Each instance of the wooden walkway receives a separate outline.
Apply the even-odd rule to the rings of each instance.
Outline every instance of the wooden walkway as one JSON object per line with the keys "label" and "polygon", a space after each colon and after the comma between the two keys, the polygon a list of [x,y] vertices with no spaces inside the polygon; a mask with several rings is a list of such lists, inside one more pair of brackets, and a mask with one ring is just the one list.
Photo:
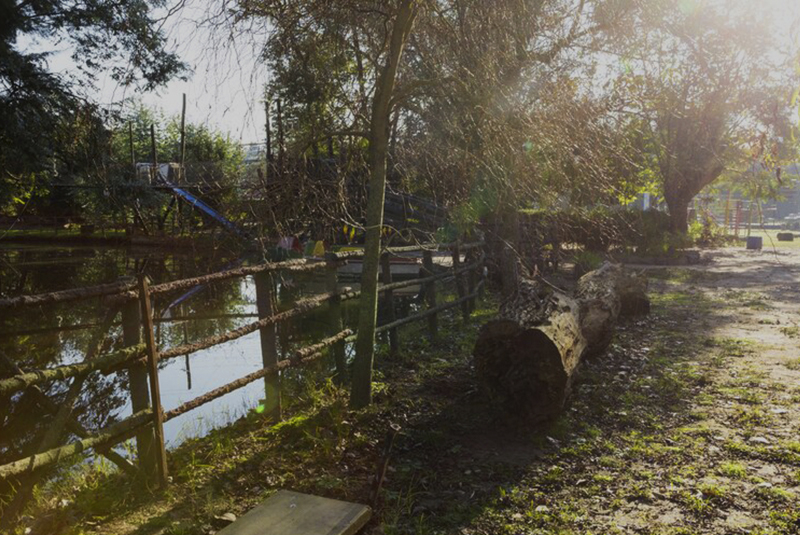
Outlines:
{"label": "wooden walkway", "polygon": [[219,532],[218,535],[355,535],[371,518],[371,510],[368,506],[340,501],[321,497],[282,490],[277,493]]}

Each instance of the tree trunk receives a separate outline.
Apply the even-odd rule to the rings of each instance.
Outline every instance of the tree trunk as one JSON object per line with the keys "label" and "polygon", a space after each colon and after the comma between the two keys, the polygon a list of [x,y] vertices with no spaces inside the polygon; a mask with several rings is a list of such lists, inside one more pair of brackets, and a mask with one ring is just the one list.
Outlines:
{"label": "tree trunk", "polygon": [[378,78],[373,102],[369,143],[370,179],[364,255],[361,284],[361,305],[359,311],[359,324],[353,372],[353,380],[350,404],[354,408],[360,408],[371,404],[371,389],[378,297],[377,289],[380,258],[380,242],[384,208],[387,158],[391,105],[391,101],[400,60],[417,12],[416,0],[403,0],[398,7],[393,26],[386,63]]}
{"label": "tree trunk", "polygon": [[486,324],[481,330],[473,352],[478,379],[489,398],[510,414],[532,423],[551,419],[561,412],[570,393],[575,375],[584,359],[598,356],[606,350],[612,339],[617,321],[622,311],[643,311],[642,301],[646,301],[646,286],[637,277],[627,274],[621,267],[607,263],[598,270],[585,275],[579,282],[574,298],[559,291],[547,292],[533,281],[521,280],[515,293],[501,305],[499,319]]}
{"label": "tree trunk", "polygon": [[686,234],[688,231],[688,208],[689,200],[684,198],[681,196],[666,196],[665,198],[669,210],[670,220],[670,230],[675,233],[682,234]]}

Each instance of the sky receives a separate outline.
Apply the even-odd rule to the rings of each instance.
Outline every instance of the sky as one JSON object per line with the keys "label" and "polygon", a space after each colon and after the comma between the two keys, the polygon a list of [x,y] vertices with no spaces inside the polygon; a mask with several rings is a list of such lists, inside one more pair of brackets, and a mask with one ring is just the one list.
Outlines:
{"label": "sky", "polygon": [[[187,122],[206,125],[229,135],[231,140],[244,143],[263,142],[265,118],[263,91],[269,75],[268,69],[258,61],[253,41],[258,40],[258,32],[253,32],[248,38],[230,42],[222,33],[210,30],[203,23],[207,15],[205,4],[202,0],[190,0],[182,11],[165,22],[164,30],[169,42],[168,49],[178,52],[182,60],[189,65],[192,71],[188,81],[175,80],[155,92],[139,93],[134,88],[122,86],[104,73],[99,73],[95,88],[86,89],[87,96],[103,105],[112,107],[129,98],[139,98],[147,105],[162,110],[167,116],[180,115],[183,93],[187,95]],[[71,57],[71,48],[56,46],[48,61],[51,70],[67,75],[76,69]],[[39,43],[21,40],[21,46],[39,50],[53,50],[53,43]]]}
{"label": "sky", "polygon": [[[257,45],[264,42],[265,29],[251,28],[243,35],[234,40],[228,39],[224,31],[209,30],[208,6],[213,4],[204,0],[186,0],[185,8],[164,22],[164,30],[169,42],[169,48],[177,52],[193,71],[188,81],[175,80],[159,90],[145,94],[138,94],[134,89],[122,87],[108,76],[100,75],[96,86],[88,95],[102,104],[110,106],[130,97],[138,97],[147,105],[160,109],[168,115],[180,115],[182,94],[187,94],[187,122],[204,124],[229,135],[232,141],[246,143],[263,141],[265,136],[264,128],[263,89],[269,78],[268,69],[257,60]],[[792,28],[790,23],[800,15],[800,0],[747,0],[757,12],[775,14],[775,29],[786,42],[797,41],[797,28]],[[75,68],[67,48],[52,55],[49,62],[52,70],[66,74]],[[679,0],[688,8],[697,3],[723,1],[730,0]],[[49,48],[45,44],[23,43],[40,49]]]}

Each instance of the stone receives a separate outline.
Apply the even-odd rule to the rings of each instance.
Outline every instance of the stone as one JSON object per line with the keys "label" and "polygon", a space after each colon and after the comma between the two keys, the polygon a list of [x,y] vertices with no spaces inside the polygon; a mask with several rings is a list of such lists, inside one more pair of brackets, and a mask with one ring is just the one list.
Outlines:
{"label": "stone", "polygon": [[235,522],[237,518],[235,514],[231,512],[226,512],[226,513],[214,517],[215,520],[219,521],[219,523],[229,524]]}

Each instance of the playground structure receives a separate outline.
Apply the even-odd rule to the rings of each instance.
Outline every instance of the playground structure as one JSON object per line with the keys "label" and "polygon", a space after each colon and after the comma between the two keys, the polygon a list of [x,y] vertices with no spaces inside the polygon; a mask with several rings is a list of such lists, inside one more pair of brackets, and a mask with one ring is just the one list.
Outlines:
{"label": "playground structure", "polygon": [[[138,180],[157,190],[170,194],[173,198],[162,218],[162,222],[166,219],[177,201],[184,203],[216,223],[220,227],[230,234],[245,241],[253,240],[253,235],[241,224],[235,223],[200,198],[199,193],[193,193],[188,190],[192,187],[198,188],[193,184],[185,185],[187,175],[186,168],[179,163],[145,163],[136,163],[136,175]],[[395,231],[414,230],[431,233],[447,224],[448,210],[425,198],[412,194],[386,190],[384,226]],[[291,190],[292,186],[284,181],[275,180],[265,185],[266,195],[256,195],[257,185],[242,185],[241,190],[249,197],[254,197],[249,208],[258,205],[264,206],[283,202],[280,197],[271,198],[269,192],[281,188]],[[289,180],[301,181],[297,172],[302,172],[305,178],[314,182],[323,189],[332,188],[340,189],[335,171],[333,177],[325,177],[316,172],[313,166],[306,167],[290,174]],[[363,201],[360,194],[354,191],[359,187],[345,187],[346,193],[344,202],[351,205]],[[356,234],[360,234],[360,225],[352,225],[353,235],[349,241],[353,241]],[[275,210],[274,206],[269,206],[268,210]]]}

